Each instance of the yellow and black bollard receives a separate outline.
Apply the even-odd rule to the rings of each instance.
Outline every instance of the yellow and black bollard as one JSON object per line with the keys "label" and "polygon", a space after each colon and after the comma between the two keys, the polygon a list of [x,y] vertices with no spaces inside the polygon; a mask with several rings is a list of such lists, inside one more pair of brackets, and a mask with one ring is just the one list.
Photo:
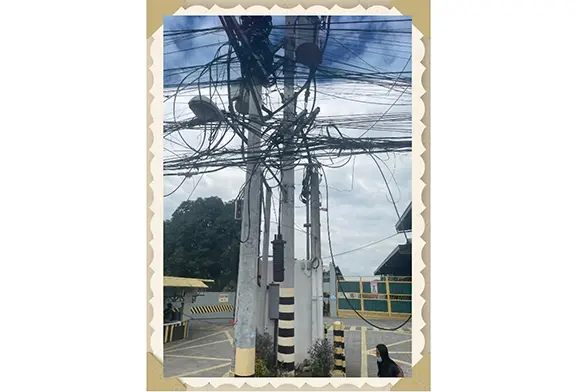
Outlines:
{"label": "yellow and black bollard", "polygon": [[345,377],[346,371],[345,351],[344,336],[344,324],[340,321],[335,321],[333,325],[334,347],[334,377]]}
{"label": "yellow and black bollard", "polygon": [[295,305],[294,288],[283,288],[281,287],[279,291],[279,313],[278,334],[277,357],[281,370],[289,375],[293,376],[295,371],[295,331],[294,327],[295,323]]}
{"label": "yellow and black bollard", "polygon": [[326,323],[324,323],[324,339],[327,340],[328,338],[328,327]]}

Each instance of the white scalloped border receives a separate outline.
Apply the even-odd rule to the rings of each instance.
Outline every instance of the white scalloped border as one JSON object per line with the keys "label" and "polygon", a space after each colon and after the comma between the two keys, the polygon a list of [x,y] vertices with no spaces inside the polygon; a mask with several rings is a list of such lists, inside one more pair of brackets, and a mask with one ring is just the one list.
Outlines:
{"label": "white scalloped border", "polygon": [[[150,165],[152,200],[149,207],[152,213],[150,224],[152,239],[149,244],[152,249],[152,261],[149,267],[153,270],[149,283],[152,296],[148,301],[153,310],[153,316],[149,326],[152,332],[149,338],[149,350],[163,362],[162,310],[163,284],[163,191],[162,160],[163,82],[162,72],[163,68],[163,26],[149,38],[149,54],[151,61],[149,69],[153,76],[153,81],[149,92],[152,96],[150,107],[152,138],[150,150],[152,157]],[[422,296],[425,286],[425,280],[422,271],[425,265],[421,256],[425,243],[423,239],[425,224],[422,214],[425,208],[422,197],[425,184],[422,179],[425,171],[425,163],[421,155],[426,151],[421,138],[425,128],[422,121],[425,111],[425,104],[422,98],[425,92],[422,80],[425,68],[422,63],[425,53],[425,48],[422,39],[423,35],[414,25],[412,30],[413,78],[412,84],[413,110],[412,116],[413,132],[413,164],[412,168],[413,192],[413,254],[421,257],[413,257],[413,309],[412,364],[415,365],[422,357],[425,341],[422,331],[425,325],[422,313],[425,300]],[[282,385],[289,385],[299,388],[306,384],[311,387],[324,387],[328,385],[335,387],[350,386],[354,385],[358,388],[365,386],[377,387],[387,390],[400,379],[389,381],[376,378],[262,378],[239,379],[235,378],[184,378],[180,380],[190,388],[206,387],[209,383],[212,387],[231,386],[241,387],[245,385],[260,388],[270,385],[276,388]],[[395,8],[388,9],[382,6],[372,6],[367,9],[360,6],[349,9],[338,7],[312,6],[306,9],[299,5],[289,9],[275,6],[270,9],[262,6],[251,6],[246,9],[240,6],[228,9],[215,6],[209,9],[203,6],[190,5],[185,1],[187,8],[181,8],[173,15],[221,15],[249,13],[254,14],[336,14],[359,15],[371,14],[388,15],[403,15]]]}

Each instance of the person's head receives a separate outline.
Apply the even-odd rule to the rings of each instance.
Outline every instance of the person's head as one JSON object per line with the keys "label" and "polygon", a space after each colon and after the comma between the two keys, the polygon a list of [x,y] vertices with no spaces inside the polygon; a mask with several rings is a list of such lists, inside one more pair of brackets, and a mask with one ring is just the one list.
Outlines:
{"label": "person's head", "polygon": [[376,351],[377,361],[380,362],[384,361],[389,360],[389,356],[387,347],[383,344],[378,344],[376,347]]}

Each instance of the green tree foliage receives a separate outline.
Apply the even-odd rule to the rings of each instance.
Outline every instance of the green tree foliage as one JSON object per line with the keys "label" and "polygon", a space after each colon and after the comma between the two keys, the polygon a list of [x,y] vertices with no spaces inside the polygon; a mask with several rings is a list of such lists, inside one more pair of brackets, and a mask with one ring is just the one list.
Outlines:
{"label": "green tree foliage", "polygon": [[164,221],[164,272],[166,276],[191,277],[216,280],[211,287],[219,291],[224,289],[230,291],[235,289],[238,267],[240,222],[234,219],[234,202],[223,202],[219,197],[209,197],[184,202],[178,207],[169,220]]}

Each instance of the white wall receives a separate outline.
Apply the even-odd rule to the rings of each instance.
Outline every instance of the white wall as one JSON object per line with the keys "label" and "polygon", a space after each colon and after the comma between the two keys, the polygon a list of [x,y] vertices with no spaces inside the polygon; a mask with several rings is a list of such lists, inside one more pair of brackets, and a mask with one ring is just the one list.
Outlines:
{"label": "white wall", "polygon": [[[194,303],[187,303],[184,308],[184,315],[185,319],[194,319],[217,320],[228,320],[233,319],[233,310],[231,311],[208,313],[203,313],[195,314],[191,313],[190,308],[192,306],[201,306],[224,305],[231,305],[234,309],[236,293],[234,292],[204,292],[199,295]],[[229,299],[227,302],[220,302],[219,299],[222,294]]]}
{"label": "white wall", "polygon": [[301,265],[302,261],[296,261],[295,266],[295,280],[294,284],[295,294],[295,360],[296,364],[301,363],[307,356],[308,351],[311,345],[312,308],[312,301],[311,283],[309,275],[311,270],[302,270]]}

